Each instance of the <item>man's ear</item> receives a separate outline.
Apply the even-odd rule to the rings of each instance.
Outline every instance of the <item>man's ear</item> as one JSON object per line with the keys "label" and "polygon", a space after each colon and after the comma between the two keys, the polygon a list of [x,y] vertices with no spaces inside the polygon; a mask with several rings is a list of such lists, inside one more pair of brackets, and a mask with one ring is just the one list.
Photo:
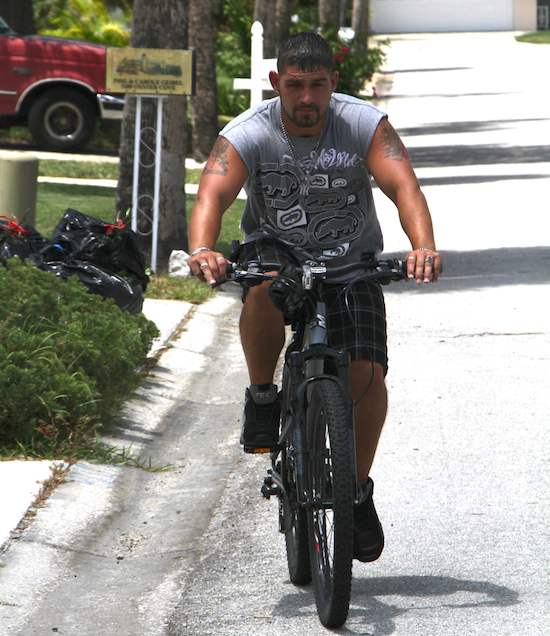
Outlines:
{"label": "man's ear", "polygon": [[339,73],[338,71],[334,71],[331,76],[332,92],[335,92],[338,83],[339,77]]}
{"label": "man's ear", "polygon": [[279,74],[275,71],[270,71],[269,74],[269,79],[274,91],[274,92],[278,93],[279,91],[278,87],[279,83]]}

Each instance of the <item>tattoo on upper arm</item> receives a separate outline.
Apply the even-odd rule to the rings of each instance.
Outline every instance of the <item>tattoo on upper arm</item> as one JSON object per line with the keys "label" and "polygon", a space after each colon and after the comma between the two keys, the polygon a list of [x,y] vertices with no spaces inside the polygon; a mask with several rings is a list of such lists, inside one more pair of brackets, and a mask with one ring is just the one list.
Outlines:
{"label": "tattoo on upper arm", "polygon": [[228,172],[228,168],[229,164],[227,156],[227,151],[230,145],[228,141],[222,137],[218,137],[215,143],[209,158],[203,172],[205,174],[213,174],[226,176]]}
{"label": "tattoo on upper arm", "polygon": [[408,154],[405,147],[393,127],[384,123],[380,130],[382,136],[383,150],[386,158],[397,161],[403,161],[404,159],[408,159]]}

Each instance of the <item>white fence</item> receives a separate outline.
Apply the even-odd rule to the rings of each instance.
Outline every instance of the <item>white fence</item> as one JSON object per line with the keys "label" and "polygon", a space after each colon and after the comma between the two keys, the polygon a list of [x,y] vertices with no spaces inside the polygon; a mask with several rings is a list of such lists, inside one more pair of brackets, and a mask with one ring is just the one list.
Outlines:
{"label": "white fence", "polygon": [[263,27],[261,23],[257,21],[252,26],[251,30],[252,34],[251,41],[251,78],[234,78],[234,88],[238,90],[251,90],[251,95],[250,106],[254,106],[262,101],[262,91],[267,90],[273,90],[269,78],[269,72],[277,69],[276,59],[263,59]]}

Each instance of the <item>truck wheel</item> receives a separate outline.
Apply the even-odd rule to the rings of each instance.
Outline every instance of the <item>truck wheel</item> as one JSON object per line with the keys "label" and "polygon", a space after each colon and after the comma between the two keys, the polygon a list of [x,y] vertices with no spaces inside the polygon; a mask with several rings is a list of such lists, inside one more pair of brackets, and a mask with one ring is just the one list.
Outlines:
{"label": "truck wheel", "polygon": [[96,114],[92,105],[84,96],[75,90],[67,89],[57,89],[45,93],[38,98],[29,111],[28,124],[35,141],[41,146],[49,150],[74,150],[84,147],[90,140],[95,130]]}

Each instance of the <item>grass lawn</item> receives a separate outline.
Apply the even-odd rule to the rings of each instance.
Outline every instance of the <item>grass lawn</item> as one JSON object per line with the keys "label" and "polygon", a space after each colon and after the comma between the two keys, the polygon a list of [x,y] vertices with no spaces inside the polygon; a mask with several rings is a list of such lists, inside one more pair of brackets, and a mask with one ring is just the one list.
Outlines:
{"label": "grass lawn", "polygon": [[[86,161],[79,161],[69,160],[65,161],[40,159],[39,164],[39,175],[43,176],[82,179],[107,179],[118,180],[118,164],[114,163]],[[186,169],[186,183],[198,185],[202,171],[201,169]]]}
{"label": "grass lawn", "polygon": [[114,219],[115,199],[115,189],[90,186],[80,186],[44,183],[38,183],[36,218],[36,228],[44,237],[49,237],[67,208],[72,208],[86,214],[112,223]]}
{"label": "grass lawn", "polygon": [[523,43],[540,44],[550,44],[550,30],[546,30],[544,31],[539,31],[525,34],[515,37],[516,41]]}
{"label": "grass lawn", "polygon": [[51,160],[39,159],[39,176],[70,178],[93,179],[118,179],[118,163],[95,162],[68,160]]}

